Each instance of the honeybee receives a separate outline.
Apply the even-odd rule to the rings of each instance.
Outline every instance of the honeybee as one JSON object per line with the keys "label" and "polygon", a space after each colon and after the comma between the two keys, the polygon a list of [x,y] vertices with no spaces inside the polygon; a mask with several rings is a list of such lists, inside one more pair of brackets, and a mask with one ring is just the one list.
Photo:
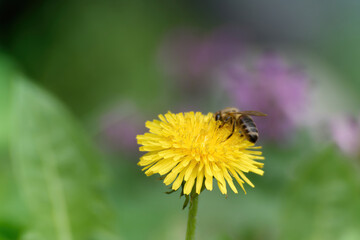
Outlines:
{"label": "honeybee", "polygon": [[255,111],[239,111],[239,109],[233,107],[229,107],[219,111],[215,113],[215,120],[217,121],[221,121],[222,123],[221,127],[225,125],[226,124],[231,124],[232,126],[232,131],[230,135],[226,138],[228,139],[232,136],[237,126],[238,127],[239,127],[241,133],[245,136],[247,140],[255,144],[259,136],[255,123],[251,117],[249,116],[267,116],[267,114],[261,112]]}

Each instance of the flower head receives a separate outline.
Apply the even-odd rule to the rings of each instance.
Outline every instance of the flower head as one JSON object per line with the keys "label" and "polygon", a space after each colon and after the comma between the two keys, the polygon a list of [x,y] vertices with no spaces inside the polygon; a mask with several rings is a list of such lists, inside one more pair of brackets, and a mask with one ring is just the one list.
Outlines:
{"label": "flower head", "polygon": [[330,122],[331,132],[333,140],[342,152],[350,156],[360,156],[360,150],[359,152],[360,144],[360,118],[353,117],[347,116],[343,116],[341,117],[335,118]]}
{"label": "flower head", "polygon": [[183,186],[183,193],[189,195],[195,187],[196,194],[200,194],[203,187],[211,191],[213,188],[213,177],[217,180],[220,191],[224,194],[227,194],[226,181],[232,190],[237,194],[237,190],[233,182],[234,177],[244,191],[244,182],[254,187],[250,180],[246,177],[244,173],[252,172],[263,176],[262,163],[255,161],[264,159],[261,151],[255,150],[261,147],[256,147],[237,131],[227,140],[232,130],[230,126],[225,125],[219,129],[220,123],[214,119],[214,115],[211,113],[204,115],[199,112],[191,112],[174,114],[170,112],[164,115],[159,115],[159,120],[150,121],[146,122],[146,127],[149,128],[149,133],[137,136],[138,143],[141,144],[140,151],[149,152],[140,158],[138,165],[143,166],[147,176],[155,174],[165,175],[164,182],[167,186],[172,183],[172,189],[176,190]]}

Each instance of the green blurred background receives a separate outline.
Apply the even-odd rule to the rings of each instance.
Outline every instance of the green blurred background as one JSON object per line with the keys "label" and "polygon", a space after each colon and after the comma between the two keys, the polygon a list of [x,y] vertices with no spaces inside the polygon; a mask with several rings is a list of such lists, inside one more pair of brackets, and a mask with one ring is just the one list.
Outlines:
{"label": "green blurred background", "polygon": [[[246,81],[252,77],[271,85],[249,96],[250,104],[241,106],[245,108],[259,107],[273,117],[258,123],[259,129],[264,128],[264,138],[259,141],[265,157],[264,177],[249,174],[256,187],[246,187],[248,195],[230,193],[226,199],[216,187],[212,192],[204,191],[200,197],[196,239],[222,240],[239,239],[259,240],[266,239],[360,239],[360,161],[360,127],[359,109],[360,69],[358,65],[360,57],[360,2],[355,0],[341,1],[290,1],[280,0],[262,1],[202,0],[188,1],[114,1],[0,0],[0,240],[24,239],[28,240],[185,239],[187,210],[182,210],[183,199],[176,193],[169,195],[163,193],[169,189],[155,176],[147,178],[136,164],[141,154],[137,149],[135,136],[145,131],[144,122],[168,111],[189,111],[214,112],[226,106],[238,106],[245,95],[240,88],[236,93],[229,91],[226,78],[228,63],[244,65],[252,70],[240,79]],[[278,75],[274,71],[257,73],[257,58],[269,50],[285,59],[285,72]],[[294,79],[286,67],[292,66],[306,76],[306,85],[287,86]],[[302,96],[294,101],[290,93],[297,92],[298,87],[302,89]],[[281,80],[274,92],[267,90],[277,85],[271,80],[279,76]],[[273,127],[276,136],[268,135],[265,130]],[[270,95],[279,103],[272,103],[266,95]],[[296,110],[299,103],[305,111]]]}

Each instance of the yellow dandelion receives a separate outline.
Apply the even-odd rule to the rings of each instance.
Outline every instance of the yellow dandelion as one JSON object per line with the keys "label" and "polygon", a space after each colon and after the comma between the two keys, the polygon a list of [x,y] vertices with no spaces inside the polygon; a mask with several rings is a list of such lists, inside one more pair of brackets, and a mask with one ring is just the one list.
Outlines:
{"label": "yellow dandelion", "polygon": [[199,112],[191,112],[174,114],[170,112],[164,115],[159,115],[159,120],[147,121],[145,126],[149,129],[149,133],[137,136],[138,143],[141,144],[140,151],[149,152],[140,158],[138,165],[144,167],[145,173],[148,176],[158,173],[165,176],[164,181],[166,185],[172,184],[172,189],[176,190],[183,185],[183,193],[188,196],[194,188],[198,195],[204,187],[211,191],[213,188],[213,178],[216,179],[220,190],[223,194],[227,194],[226,182],[235,193],[238,193],[233,181],[233,177],[245,192],[244,186],[244,182],[254,187],[252,183],[245,175],[245,173],[252,172],[263,176],[262,163],[255,160],[263,160],[262,152],[258,150],[262,147],[256,147],[237,131],[228,140],[227,138],[231,132],[231,127],[226,125],[223,127],[219,128],[219,121],[216,121],[212,113],[205,115]]}

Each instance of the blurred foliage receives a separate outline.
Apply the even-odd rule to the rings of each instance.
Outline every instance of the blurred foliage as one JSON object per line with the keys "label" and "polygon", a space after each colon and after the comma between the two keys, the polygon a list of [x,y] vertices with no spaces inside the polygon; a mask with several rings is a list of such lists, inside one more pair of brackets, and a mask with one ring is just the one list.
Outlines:
{"label": "blurred foliage", "polygon": [[10,161],[9,142],[11,123],[10,119],[11,115],[11,97],[12,84],[15,80],[17,76],[15,65],[6,57],[0,54],[0,135],[0,203],[0,239],[8,240],[13,239],[18,239],[26,223],[25,219],[27,215],[26,213],[26,209],[18,191],[15,180],[14,178]]}
{"label": "blurred foliage", "polygon": [[334,151],[333,148],[329,148],[316,155],[300,168],[292,181],[284,195],[285,206],[282,210],[283,214],[283,218],[280,226],[282,230],[281,239],[358,239],[360,235],[359,225],[360,227],[360,206],[358,202],[360,198],[360,190],[359,167]]}
{"label": "blurred foliage", "polygon": [[161,0],[155,2],[141,1],[108,1],[91,1],[85,4],[81,1],[62,2],[54,1],[47,1],[35,9],[35,13],[25,16],[14,31],[14,38],[10,45],[13,54],[22,61],[27,72],[37,81],[45,86],[57,95],[77,114],[82,116],[118,98],[133,98],[136,103],[144,107],[152,106],[163,103],[165,84],[157,69],[157,64],[154,60],[158,46],[161,41],[162,37],[171,26],[177,23],[188,24],[194,17],[188,12],[184,10],[186,3],[173,3]]}
{"label": "blurred foliage", "polygon": [[30,210],[29,226],[23,239],[112,239],[102,235],[96,236],[100,233],[110,231],[111,221],[111,211],[103,199],[102,174],[103,168],[96,153],[81,129],[73,120],[62,106],[48,94],[34,85],[24,80],[19,80],[14,83],[13,100],[13,114],[11,152],[14,163],[14,171],[19,183],[20,189]]}
{"label": "blurred foliage", "polygon": [[14,67],[11,62],[7,60],[4,56],[0,55],[0,123],[1,121],[0,128],[0,149],[3,149],[5,144],[7,144],[7,141],[9,134],[10,119],[9,121],[10,114],[10,94],[11,84],[15,76]]}

